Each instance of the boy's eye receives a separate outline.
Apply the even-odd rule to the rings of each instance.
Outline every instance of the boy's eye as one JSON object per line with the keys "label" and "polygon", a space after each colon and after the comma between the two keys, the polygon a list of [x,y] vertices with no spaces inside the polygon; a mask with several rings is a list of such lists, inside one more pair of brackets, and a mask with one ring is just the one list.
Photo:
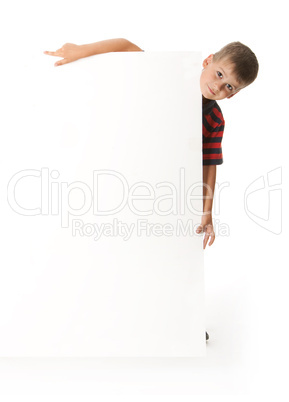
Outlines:
{"label": "boy's eye", "polygon": [[[231,85],[230,84],[226,84],[227,89],[229,89],[231,91],[233,89]],[[223,78],[223,76],[221,72],[219,71],[217,71],[217,75],[221,78]]]}

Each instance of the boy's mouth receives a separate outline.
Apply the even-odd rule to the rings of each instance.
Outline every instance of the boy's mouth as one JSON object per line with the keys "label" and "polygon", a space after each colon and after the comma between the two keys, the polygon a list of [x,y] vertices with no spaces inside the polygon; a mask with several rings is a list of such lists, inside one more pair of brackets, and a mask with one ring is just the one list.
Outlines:
{"label": "boy's mouth", "polygon": [[209,86],[208,87],[210,91],[213,95],[216,95],[211,89]]}

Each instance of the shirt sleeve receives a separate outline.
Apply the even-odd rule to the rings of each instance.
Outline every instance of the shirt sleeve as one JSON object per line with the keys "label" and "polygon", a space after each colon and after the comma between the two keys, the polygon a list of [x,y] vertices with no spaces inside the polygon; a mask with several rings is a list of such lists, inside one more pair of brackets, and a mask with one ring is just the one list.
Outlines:
{"label": "shirt sleeve", "polygon": [[224,119],[222,115],[217,109],[213,109],[213,113],[209,115],[205,115],[203,118],[203,165],[222,165],[223,161],[222,142],[225,123]]}

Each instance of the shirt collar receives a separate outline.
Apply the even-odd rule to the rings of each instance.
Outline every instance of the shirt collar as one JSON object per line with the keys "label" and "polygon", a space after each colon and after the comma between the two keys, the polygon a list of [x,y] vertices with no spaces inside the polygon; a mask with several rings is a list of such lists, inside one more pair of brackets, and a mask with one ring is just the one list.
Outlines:
{"label": "shirt collar", "polygon": [[216,101],[215,100],[211,100],[211,101],[207,103],[204,105],[203,106],[203,112],[204,114],[208,114],[212,109],[216,103]]}

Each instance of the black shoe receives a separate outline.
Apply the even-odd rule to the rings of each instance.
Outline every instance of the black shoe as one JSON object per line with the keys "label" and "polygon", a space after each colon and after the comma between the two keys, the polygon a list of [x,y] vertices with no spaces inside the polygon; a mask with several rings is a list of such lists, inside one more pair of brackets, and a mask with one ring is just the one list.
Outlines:
{"label": "black shoe", "polygon": [[206,331],[206,341],[210,340],[209,339],[209,335]]}

